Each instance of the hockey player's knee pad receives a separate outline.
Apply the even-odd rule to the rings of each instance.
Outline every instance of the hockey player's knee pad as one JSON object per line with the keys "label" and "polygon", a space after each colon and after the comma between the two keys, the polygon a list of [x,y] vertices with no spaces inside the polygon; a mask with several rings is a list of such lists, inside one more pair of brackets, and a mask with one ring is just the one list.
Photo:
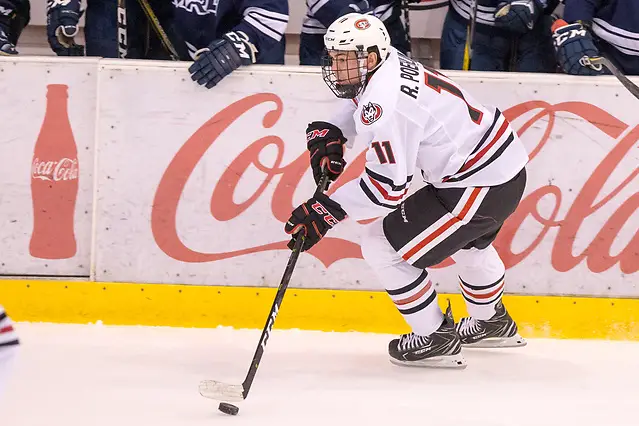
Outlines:
{"label": "hockey player's knee pad", "polygon": [[453,259],[459,267],[470,270],[479,269],[489,269],[502,274],[505,269],[505,267],[495,248],[491,244],[486,248],[482,250],[475,248],[460,250],[452,256]]}
{"label": "hockey player's knee pad", "polygon": [[381,219],[369,225],[361,240],[361,246],[362,254],[367,263],[376,269],[394,265],[402,258],[393,248],[388,241],[384,233],[383,226],[383,220]]}

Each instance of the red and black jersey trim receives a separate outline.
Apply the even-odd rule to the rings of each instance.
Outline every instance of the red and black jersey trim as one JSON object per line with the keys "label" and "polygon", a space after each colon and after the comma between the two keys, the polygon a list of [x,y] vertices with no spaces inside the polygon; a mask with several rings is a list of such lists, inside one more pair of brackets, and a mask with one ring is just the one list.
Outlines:
{"label": "red and black jersey trim", "polygon": [[488,130],[484,133],[483,137],[474,149],[469,156],[469,157],[473,155],[478,151],[479,151],[493,131],[497,122],[501,116],[501,112],[497,109],[492,123]]}
{"label": "red and black jersey trim", "polygon": [[399,206],[397,205],[392,205],[380,202],[370,189],[363,179],[360,179],[360,187],[365,194],[370,200],[370,201],[379,206],[394,210]]}
{"label": "red and black jersey trim", "polygon": [[514,135],[512,131],[506,140],[490,158],[474,169],[473,169],[466,173],[459,175],[455,175],[452,177],[443,180],[443,182],[458,182],[464,180],[482,170],[499,158],[502,154],[514,140]]}
{"label": "red and black jersey trim", "polygon": [[[514,132],[510,129],[509,122],[503,116],[501,112],[497,109],[492,124],[475,147],[462,166],[455,174],[447,176],[442,179],[442,183],[458,182],[468,178],[473,175],[482,170],[499,158],[499,157],[515,139]],[[486,155],[493,149],[493,154],[489,157]],[[494,133],[492,139],[488,138]],[[497,145],[498,149],[494,150]]]}
{"label": "red and black jersey trim", "polygon": [[[370,182],[369,184],[365,178],[360,178],[360,187],[367,197],[376,205],[394,210],[397,208],[405,196],[408,190],[408,185],[412,180],[412,175],[407,177],[407,181],[400,185],[396,185],[392,179],[374,172],[366,167],[365,170],[366,173]],[[371,185],[374,187],[381,196],[376,195],[373,191]],[[399,192],[399,194],[389,194],[389,191],[385,187],[387,185],[391,192]]]}
{"label": "red and black jersey trim", "polygon": [[412,175],[407,177],[407,181],[403,184],[399,185],[395,185],[394,181],[387,177],[374,172],[366,167],[365,171],[367,175],[376,180],[389,186],[392,191],[400,191],[406,188],[407,184],[411,182],[413,177]]}

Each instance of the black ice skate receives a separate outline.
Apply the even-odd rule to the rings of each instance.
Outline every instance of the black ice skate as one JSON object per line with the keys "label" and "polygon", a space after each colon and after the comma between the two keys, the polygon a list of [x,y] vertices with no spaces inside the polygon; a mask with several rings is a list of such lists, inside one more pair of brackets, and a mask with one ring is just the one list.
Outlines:
{"label": "black ice skate", "polygon": [[429,336],[422,336],[411,333],[401,335],[399,339],[392,340],[389,344],[389,349],[390,361],[394,364],[404,366],[451,368],[466,368],[466,362],[461,353],[461,341],[455,330],[454,320],[452,315],[452,311],[449,303],[444,320],[439,328]]}
{"label": "black ice skate", "polygon": [[456,327],[462,343],[466,347],[489,348],[518,347],[528,344],[518,333],[517,325],[507,312],[502,302],[500,300],[495,306],[495,314],[490,320],[479,320],[472,317],[462,318]]}

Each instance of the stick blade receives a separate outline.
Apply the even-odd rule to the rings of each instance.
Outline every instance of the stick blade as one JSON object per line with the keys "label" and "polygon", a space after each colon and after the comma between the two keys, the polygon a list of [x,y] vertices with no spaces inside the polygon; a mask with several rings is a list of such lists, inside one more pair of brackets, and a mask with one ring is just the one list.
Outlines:
{"label": "stick blade", "polygon": [[244,400],[244,389],[242,385],[237,385],[224,383],[212,380],[205,380],[200,382],[199,387],[199,392],[203,397],[219,401],[232,402],[236,402]]}

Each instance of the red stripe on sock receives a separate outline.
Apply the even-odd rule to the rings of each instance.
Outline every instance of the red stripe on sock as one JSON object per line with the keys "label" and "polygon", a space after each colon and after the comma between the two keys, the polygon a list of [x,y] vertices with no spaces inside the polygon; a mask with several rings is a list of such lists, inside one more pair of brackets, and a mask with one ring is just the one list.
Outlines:
{"label": "red stripe on sock", "polygon": [[0,328],[0,334],[5,333],[13,332],[14,330],[13,326],[9,325],[2,328]]}
{"label": "red stripe on sock", "polygon": [[460,286],[463,292],[468,296],[475,299],[488,299],[494,296],[504,288],[505,282],[506,281],[502,281],[501,284],[496,289],[489,293],[484,294],[474,293],[468,289],[462,284]]}
{"label": "red stripe on sock", "polygon": [[394,302],[396,305],[401,306],[412,302],[416,300],[417,300],[423,296],[429,291],[432,286],[432,282],[430,280],[420,291],[414,294],[414,295],[404,299],[399,300]]}

